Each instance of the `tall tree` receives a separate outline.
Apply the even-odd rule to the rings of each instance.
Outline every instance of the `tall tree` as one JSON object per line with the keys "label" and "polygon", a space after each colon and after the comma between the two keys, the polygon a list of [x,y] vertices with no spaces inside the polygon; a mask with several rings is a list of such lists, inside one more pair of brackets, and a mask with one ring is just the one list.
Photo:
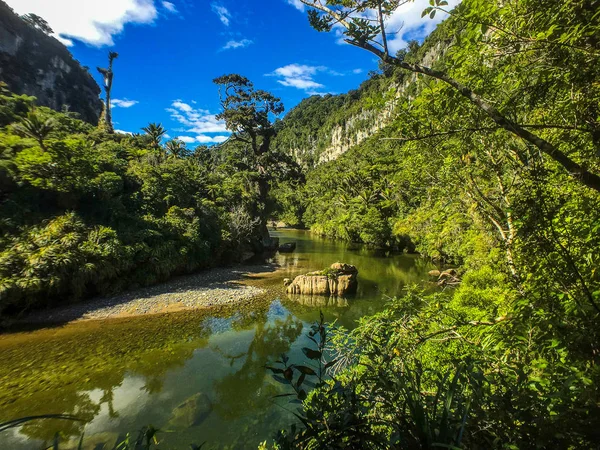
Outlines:
{"label": "tall tree", "polygon": [[19,135],[32,138],[36,140],[43,151],[47,151],[47,148],[44,142],[55,127],[55,121],[50,118],[44,118],[34,111],[28,113],[27,117],[23,118],[20,123],[14,125],[13,128]]}
{"label": "tall tree", "polygon": [[219,87],[222,111],[216,118],[224,121],[227,127],[232,133],[232,138],[245,144],[253,153],[256,171],[258,175],[257,182],[259,194],[260,212],[260,223],[263,239],[269,239],[269,234],[267,228],[267,214],[266,207],[270,184],[270,180],[274,175],[268,170],[273,167],[272,162],[273,154],[271,146],[276,130],[271,120],[284,111],[284,106],[280,99],[268,92],[255,89],[253,83],[243,76],[236,74],[229,74],[217,78],[213,80]]}
{"label": "tall tree", "polygon": [[185,143],[179,139],[173,139],[168,141],[165,146],[168,153],[174,157],[178,158],[185,154],[186,148]]}
{"label": "tall tree", "polygon": [[151,145],[153,149],[157,150],[161,148],[161,143],[162,139],[166,133],[166,131],[162,124],[151,123],[147,126],[141,129],[149,136],[151,141]]}
{"label": "tall tree", "polygon": [[111,94],[114,74],[113,71],[113,61],[118,57],[118,53],[114,52],[109,52],[108,57],[109,63],[108,68],[97,68],[98,71],[103,77],[106,96],[105,109],[103,117],[99,125],[105,129],[109,133],[114,133],[114,128],[112,123],[111,104]]}
{"label": "tall tree", "polygon": [[[531,124],[520,120],[516,111],[502,110],[504,92],[496,92],[496,99],[490,100],[479,92],[480,88],[471,86],[451,75],[449,70],[439,70],[406,61],[399,55],[391,55],[388,43],[389,30],[386,22],[407,0],[349,0],[345,1],[301,0],[309,8],[308,15],[310,24],[318,31],[331,31],[334,27],[341,27],[346,42],[373,53],[385,63],[444,82],[469,101],[490,120],[493,127],[504,129],[533,146],[560,165],[572,176],[591,189],[600,192],[600,175],[589,169],[585,162],[579,162],[564,151],[560,142],[554,142],[542,136],[538,131],[555,127],[545,124]],[[507,48],[515,47],[511,53],[534,52],[542,53],[548,48],[556,47],[578,49],[589,56],[589,64],[597,64],[597,51],[594,47],[596,41],[587,37],[594,32],[592,22],[598,22],[597,13],[591,21],[579,20],[563,23],[562,17],[573,17],[573,11],[562,11],[558,14],[552,14],[550,20],[539,17],[544,29],[535,35],[529,36],[528,27],[521,19],[524,15],[522,6],[497,2],[478,2],[476,6],[471,4],[463,22],[476,27],[469,31],[474,35],[484,36],[488,30],[513,37]],[[424,10],[423,16],[428,14],[432,18],[449,3],[445,0],[430,0],[431,6]],[[553,8],[550,4],[543,7],[528,5],[531,16]],[[519,28],[516,33],[506,24],[508,15]],[[557,11],[565,9],[561,2],[554,2]],[[595,125],[585,130],[591,133],[598,132]],[[541,62],[540,76],[547,65],[547,61]],[[556,28],[562,31],[555,33]]]}

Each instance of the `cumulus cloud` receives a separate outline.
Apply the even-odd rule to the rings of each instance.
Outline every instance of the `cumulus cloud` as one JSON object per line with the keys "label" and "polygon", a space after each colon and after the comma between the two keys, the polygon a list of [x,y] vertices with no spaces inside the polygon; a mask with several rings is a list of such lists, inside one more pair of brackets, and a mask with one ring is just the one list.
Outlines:
{"label": "cumulus cloud", "polygon": [[111,101],[111,105],[115,108],[129,108],[139,103],[139,102],[135,100],[123,99],[112,99]]}
{"label": "cumulus cloud", "polygon": [[324,72],[328,70],[325,66],[312,66],[296,64],[291,64],[286,66],[278,68],[272,73],[266,75],[280,78],[276,81],[284,86],[296,88],[307,91],[314,91],[324,87],[324,85],[315,81],[313,78],[318,72]]}
{"label": "cumulus cloud", "polygon": [[253,41],[248,39],[241,39],[243,40],[235,41],[237,40],[232,40],[228,41],[222,49],[222,50],[235,49],[248,47],[249,45],[253,44]]}
{"label": "cumulus cloud", "polygon": [[150,24],[154,22],[158,14],[153,0],[48,0],[7,0],[8,4],[19,14],[34,13],[44,18],[55,32],[55,36],[66,45],[73,45],[72,39],[76,39],[94,46],[111,46],[115,44],[113,38],[122,32],[126,24]]}
{"label": "cumulus cloud", "polygon": [[357,68],[359,69],[355,69],[351,72],[353,72],[353,74],[359,74],[363,73],[363,69]]}
{"label": "cumulus cloud", "polygon": [[134,134],[133,133],[128,131],[123,130],[115,129],[115,133],[130,135]]}
{"label": "cumulus cloud", "polygon": [[220,20],[225,26],[230,26],[231,14],[227,8],[217,3],[212,3],[211,6],[212,11],[218,16]]}
{"label": "cumulus cloud", "polygon": [[189,133],[199,135],[209,133],[229,133],[224,122],[217,119],[215,114],[211,114],[208,110],[197,109],[186,103],[181,100],[175,100],[167,110],[171,114],[171,118],[185,127],[184,130]]}
{"label": "cumulus cloud", "polygon": [[178,11],[175,5],[175,4],[172,3],[167,1],[162,1],[162,6],[167,10],[170,12],[175,14],[179,12]]}
{"label": "cumulus cloud", "polygon": [[195,136],[180,136],[176,138],[182,141],[187,144],[192,144],[196,143],[203,144],[218,144],[224,142],[228,139],[228,136],[222,136],[222,135],[211,137],[213,136],[201,135]]}
{"label": "cumulus cloud", "polygon": [[305,9],[305,5],[299,0],[287,0],[287,3],[293,6],[300,11],[302,11],[302,13]]}
{"label": "cumulus cloud", "polygon": [[[424,4],[420,2],[409,2],[400,6],[389,19],[386,24],[386,30],[390,33],[397,33],[389,40],[390,51],[395,52],[406,47],[408,43],[411,39],[422,39],[431,33],[437,26],[442,21],[447,18],[447,14],[443,14],[438,11],[434,19],[430,19],[429,16],[421,17],[422,12],[425,8]],[[445,8],[449,10],[460,4],[460,0],[448,0],[449,5]]]}
{"label": "cumulus cloud", "polygon": [[225,142],[230,137],[221,135],[210,137],[212,136],[200,135],[196,137],[196,141],[202,144],[216,144]]}

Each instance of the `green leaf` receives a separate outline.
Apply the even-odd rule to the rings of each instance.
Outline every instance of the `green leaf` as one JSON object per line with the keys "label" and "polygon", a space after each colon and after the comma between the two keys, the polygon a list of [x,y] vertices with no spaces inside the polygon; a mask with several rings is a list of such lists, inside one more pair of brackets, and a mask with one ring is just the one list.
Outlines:
{"label": "green leaf", "polygon": [[312,368],[305,366],[300,366],[296,365],[295,368],[303,374],[306,375],[316,375],[316,373]]}
{"label": "green leaf", "polygon": [[302,349],[303,353],[310,359],[312,360],[316,360],[320,359],[322,355],[321,352],[305,347],[303,348]]}

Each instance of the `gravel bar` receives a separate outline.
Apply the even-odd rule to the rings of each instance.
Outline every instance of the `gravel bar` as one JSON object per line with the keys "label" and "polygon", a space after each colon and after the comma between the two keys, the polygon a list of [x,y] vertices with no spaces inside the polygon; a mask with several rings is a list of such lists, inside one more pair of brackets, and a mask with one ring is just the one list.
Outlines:
{"label": "gravel bar", "polygon": [[267,293],[264,289],[244,284],[243,280],[249,278],[254,274],[273,272],[276,268],[270,264],[213,269],[192,275],[176,277],[166,282],[154,286],[127,291],[113,296],[93,299],[70,305],[34,312],[20,320],[21,323],[60,323],[78,320],[93,320],[167,312],[185,309],[204,308],[244,302]]}

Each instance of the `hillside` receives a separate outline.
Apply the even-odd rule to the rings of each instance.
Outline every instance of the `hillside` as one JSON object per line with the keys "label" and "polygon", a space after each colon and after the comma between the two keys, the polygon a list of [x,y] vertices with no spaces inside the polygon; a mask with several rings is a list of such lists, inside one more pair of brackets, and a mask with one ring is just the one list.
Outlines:
{"label": "hillside", "polygon": [[[300,165],[307,169],[311,169],[323,163],[334,160],[351,149],[359,145],[391,123],[399,114],[398,108],[403,98],[407,98],[414,94],[417,77],[404,71],[380,64],[379,70],[371,72],[368,78],[355,90],[339,95],[312,96],[304,100],[290,111],[283,120],[276,141],[278,148],[294,157]],[[434,67],[441,59],[453,39],[448,30],[449,24],[442,24],[420,45],[415,41],[411,42],[408,49],[401,52],[407,60],[417,61],[423,65]]]}
{"label": "hillside", "polygon": [[96,125],[102,109],[102,103],[99,98],[100,88],[88,71],[76,61],[66,47],[57,40],[30,26],[17,16],[7,4],[0,0],[0,81],[5,82],[13,93],[36,96],[38,105],[50,107],[55,110],[61,110],[66,104],[70,111],[79,113],[82,119]]}

